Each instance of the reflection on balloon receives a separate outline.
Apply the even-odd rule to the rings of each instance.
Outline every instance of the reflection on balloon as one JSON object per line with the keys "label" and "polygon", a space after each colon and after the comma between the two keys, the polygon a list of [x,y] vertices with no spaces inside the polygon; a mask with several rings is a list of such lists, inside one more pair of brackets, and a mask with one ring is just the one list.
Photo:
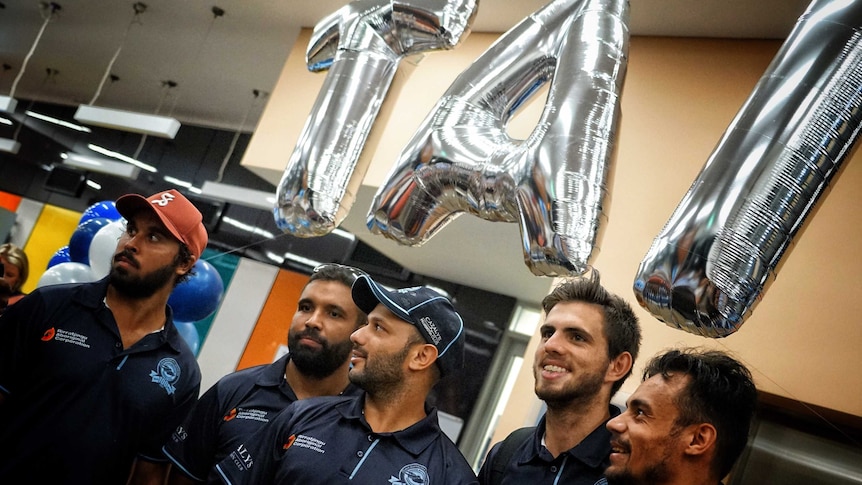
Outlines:
{"label": "reflection on balloon", "polygon": [[[554,276],[585,272],[599,240],[610,178],[610,166],[619,118],[620,98],[626,71],[629,41],[628,20],[629,7],[627,0],[562,0],[551,2],[508,31],[454,81],[400,155],[399,160],[377,192],[367,217],[368,229],[406,245],[420,245],[465,211],[489,221],[520,222],[525,263],[535,275]],[[511,138],[505,129],[510,118],[544,84],[550,82],[549,92],[540,121],[526,141]]]}
{"label": "reflection on balloon", "polygon": [[197,321],[205,318],[212,314],[218,307],[224,292],[223,282],[218,272],[211,264],[204,260],[197,260],[194,265],[194,274],[184,282],[176,286],[169,297],[168,304],[172,307],[174,319],[182,321]]}
{"label": "reflection on balloon", "polygon": [[89,265],[89,248],[93,238],[98,231],[113,222],[106,218],[96,218],[90,219],[78,225],[76,229],[70,237],[69,246],[70,259],[74,262]]}
{"label": "reflection on balloon", "polygon": [[49,260],[46,269],[50,268],[58,264],[66,262],[71,262],[71,257],[69,253],[69,245],[60,247]]}
{"label": "reflection on balloon", "polygon": [[89,265],[91,268],[96,279],[100,279],[105,276],[110,272],[113,256],[116,251],[118,240],[124,232],[126,221],[122,218],[112,222],[98,230],[98,231],[93,237],[89,247],[88,256]]}
{"label": "reflection on balloon", "polygon": [[38,281],[36,287],[39,288],[45,286],[68,283],[82,283],[94,281],[96,280],[89,266],[78,262],[62,262],[51,267],[44,272]]}
{"label": "reflection on balloon", "polygon": [[121,216],[117,210],[114,201],[106,200],[95,203],[87,208],[83,213],[81,219],[79,220],[79,224],[91,219],[101,218],[105,218],[111,221],[119,220]]}
{"label": "reflection on balloon", "polygon": [[173,322],[179,333],[188,345],[194,354],[197,355],[201,345],[199,333],[194,323],[194,322],[173,321]]}
{"label": "reflection on balloon", "polygon": [[467,35],[478,5],[477,0],[403,0],[395,3],[390,0],[355,0],[317,24],[307,50],[307,62],[310,70],[330,69],[277,189],[277,200],[273,215],[279,228],[296,236],[307,237],[324,235],[332,231],[346,216],[367,167],[356,168],[363,147],[402,58],[428,51],[453,48]]}
{"label": "reflection on balloon", "polygon": [[781,259],[856,142],[862,121],[862,52],[859,48],[858,26],[862,25],[862,2],[814,1],[808,7],[714,150],[708,161],[642,260],[634,282],[634,292],[640,304],[669,326],[707,337],[724,337],[738,331],[774,278]]}

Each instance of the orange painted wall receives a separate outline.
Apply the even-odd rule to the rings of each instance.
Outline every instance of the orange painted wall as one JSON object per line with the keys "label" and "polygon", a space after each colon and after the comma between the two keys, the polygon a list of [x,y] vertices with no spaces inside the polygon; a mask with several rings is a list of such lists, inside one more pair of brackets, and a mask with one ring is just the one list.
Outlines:
{"label": "orange painted wall", "polygon": [[6,192],[0,191],[0,207],[4,208],[10,211],[15,212],[22,199],[22,197],[12,194]]}
{"label": "orange painted wall", "polygon": [[308,281],[310,276],[286,270],[280,270],[245,349],[237,366],[238,370],[261,364],[267,364],[272,362],[280,345],[285,345],[290,324],[303,288]]}

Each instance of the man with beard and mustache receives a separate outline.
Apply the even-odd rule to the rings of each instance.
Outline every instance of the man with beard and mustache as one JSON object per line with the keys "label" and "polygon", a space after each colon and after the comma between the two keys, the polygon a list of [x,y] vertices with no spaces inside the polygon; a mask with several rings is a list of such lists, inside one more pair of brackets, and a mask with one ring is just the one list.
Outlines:
{"label": "man with beard and mustache", "polygon": [[475,474],[457,448],[439,428],[436,409],[426,407],[425,401],[431,389],[442,376],[452,375],[463,366],[464,323],[448,299],[427,287],[415,287],[389,291],[366,276],[360,276],[353,285],[352,296],[358,307],[368,313],[368,324],[352,334],[353,350],[349,375],[351,382],[365,389],[364,395],[356,398],[317,398],[295,402],[216,466],[213,478],[229,484],[247,483],[326,485],[341,483],[407,485],[477,485]]}
{"label": "man with beard and mustache", "polygon": [[547,410],[535,428],[525,428],[512,433],[506,440],[492,447],[479,473],[480,482],[485,485],[498,484],[555,484],[559,483],[591,485],[603,482],[602,474],[608,462],[610,436],[604,425],[610,417],[620,413],[609,401],[630,374],[641,340],[639,323],[629,304],[600,285],[598,272],[593,270],[588,278],[567,279],[542,300],[545,319],[540,329],[541,339],[535,354],[533,368],[536,395],[546,404]]}
{"label": "man with beard and mustache", "polygon": [[645,368],[642,383],[629,398],[626,411],[608,422],[607,428],[612,434],[610,464],[605,473],[609,485],[717,485],[729,473],[745,447],[757,403],[757,391],[748,368],[722,351],[687,348],[667,351],[653,358]]}
{"label": "man with beard and mustache", "polygon": [[351,296],[352,283],[361,272],[357,269],[336,264],[327,264],[315,268],[299,299],[288,333],[288,353],[271,364],[252,367],[225,376],[204,393],[183,424],[178,427],[163,449],[173,464],[167,481],[172,485],[204,482],[210,469],[290,403],[302,399],[319,396],[356,395],[361,391],[348,381],[349,356],[352,349],[350,334],[365,323],[366,315],[354,303]]}
{"label": "man with beard and mustache", "polygon": [[209,240],[199,210],[176,190],[168,190],[146,198],[133,193],[116,199],[116,208],[126,221],[126,229],[119,239],[109,275],[99,282],[60,284],[38,288],[5,311],[0,318],[0,436],[4,451],[0,455],[0,476],[4,482],[89,484],[140,483],[164,478],[168,465],[160,447],[191,408],[198,397],[201,374],[194,355],[173,324],[168,299],[175,285],[187,278]]}

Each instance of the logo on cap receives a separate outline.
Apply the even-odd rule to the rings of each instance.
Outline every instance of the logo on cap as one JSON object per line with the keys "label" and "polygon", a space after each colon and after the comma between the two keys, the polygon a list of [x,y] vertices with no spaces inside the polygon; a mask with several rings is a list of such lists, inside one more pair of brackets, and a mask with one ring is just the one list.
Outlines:
{"label": "logo on cap", "polygon": [[419,318],[419,321],[428,334],[428,336],[431,340],[434,345],[437,345],[443,339],[437,327],[431,318],[427,316]]}
{"label": "logo on cap", "polygon": [[169,202],[175,199],[175,197],[173,194],[166,192],[162,193],[160,198],[151,200],[150,202],[159,206],[163,207],[167,206]]}

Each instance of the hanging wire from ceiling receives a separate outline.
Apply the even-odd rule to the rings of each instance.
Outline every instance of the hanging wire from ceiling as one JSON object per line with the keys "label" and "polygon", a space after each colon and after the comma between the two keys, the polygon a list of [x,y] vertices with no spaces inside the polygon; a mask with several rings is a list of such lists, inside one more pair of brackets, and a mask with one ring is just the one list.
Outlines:
{"label": "hanging wire from ceiling", "polygon": [[[207,44],[209,38],[216,21],[218,19],[225,15],[225,10],[217,6],[211,7],[212,19],[202,39],[197,48],[195,53],[190,62],[186,64],[186,67],[189,71],[194,72],[194,68],[200,63],[201,54],[204,48]],[[186,80],[187,76],[183,75],[178,77],[182,80]],[[174,101],[174,105],[179,100],[179,96]]]}
{"label": "hanging wire from ceiling", "polygon": [[[179,84],[172,80],[164,80],[162,83],[162,94],[154,113],[158,115],[165,101],[170,96],[170,90],[174,88]],[[137,160],[148,138],[148,134],[143,134],[138,146],[135,151],[132,158]],[[170,111],[172,114],[173,106]]]}
{"label": "hanging wire from ceiling", "polygon": [[234,151],[239,138],[243,130],[244,126],[253,107],[257,105],[259,101],[263,101],[268,97],[269,93],[257,89],[252,90],[253,98],[245,112],[242,120],[234,136],[227,152],[219,169],[215,182],[220,183],[223,178],[225,170]]}
{"label": "hanging wire from ceiling", "polygon": [[127,26],[122,38],[121,42],[110,61],[97,89],[96,93],[90,101],[88,105],[94,105],[99,96],[106,82],[110,77],[113,80],[120,79],[111,77],[111,71],[115,62],[120,54],[125,44],[131,29],[134,24],[143,25],[140,19],[141,15],[147,10],[147,5],[142,2],[135,2],[133,5],[133,14],[132,18]]}
{"label": "hanging wire from ceiling", "polygon": [[53,20],[61,9],[60,5],[54,2],[42,2],[40,5],[40,13],[44,20],[42,25],[33,43],[22,64],[21,68],[12,85],[9,96],[10,98],[14,98],[15,92],[18,84],[23,75],[30,60],[49,22]]}

